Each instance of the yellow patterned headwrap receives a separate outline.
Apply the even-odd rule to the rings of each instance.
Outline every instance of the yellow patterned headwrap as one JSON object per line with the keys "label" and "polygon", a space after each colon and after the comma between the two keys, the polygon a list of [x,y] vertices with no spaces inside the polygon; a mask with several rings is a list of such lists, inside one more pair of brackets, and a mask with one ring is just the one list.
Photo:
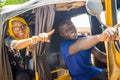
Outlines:
{"label": "yellow patterned headwrap", "polygon": [[21,40],[19,38],[14,35],[12,28],[12,22],[16,20],[17,20],[25,24],[26,26],[26,32],[24,36],[24,40],[26,38],[28,38],[29,34],[29,30],[27,22],[22,18],[20,17],[14,17],[10,19],[9,18],[8,27],[8,35],[12,37],[16,40]]}

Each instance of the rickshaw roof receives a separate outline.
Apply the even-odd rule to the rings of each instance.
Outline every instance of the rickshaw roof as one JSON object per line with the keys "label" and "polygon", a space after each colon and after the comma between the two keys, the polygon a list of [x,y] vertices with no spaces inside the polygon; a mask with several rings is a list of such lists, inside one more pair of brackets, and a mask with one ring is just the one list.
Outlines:
{"label": "rickshaw roof", "polygon": [[0,16],[1,18],[0,19],[2,19],[2,21],[10,18],[18,15],[32,9],[42,6],[53,4],[63,3],[68,2],[81,1],[87,1],[85,0],[31,0],[27,2],[22,4],[12,5],[8,5],[1,8],[0,9]]}

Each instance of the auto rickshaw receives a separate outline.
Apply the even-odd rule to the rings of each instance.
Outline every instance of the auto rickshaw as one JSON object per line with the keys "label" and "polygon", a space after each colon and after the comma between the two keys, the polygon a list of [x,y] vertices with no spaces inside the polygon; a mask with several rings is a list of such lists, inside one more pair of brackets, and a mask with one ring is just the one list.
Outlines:
{"label": "auto rickshaw", "polygon": [[[65,20],[66,19],[70,19],[75,16],[87,13],[89,17],[91,29],[91,35],[93,35],[98,34],[102,32],[106,26],[104,25],[113,26],[117,23],[117,9],[119,12],[120,1],[118,0],[102,0],[98,1],[92,0],[31,0],[23,4],[13,5],[3,6],[5,7],[0,8],[0,64],[1,62],[0,71],[0,80],[13,80],[12,76],[11,67],[8,58],[7,52],[3,42],[4,42],[4,38],[6,34],[7,23],[8,19],[18,15],[24,17],[29,24],[31,32],[30,36],[35,35],[36,35],[42,32],[47,32],[51,30],[53,28],[57,28],[61,21]],[[34,56],[35,62],[35,79],[38,80],[71,80],[71,78],[69,74],[69,72],[60,54],[59,47],[60,43],[63,39],[55,32],[51,38],[51,43],[40,43],[35,46]],[[106,68],[108,71],[108,80],[120,80],[120,56],[119,41],[113,41],[111,42],[102,42],[97,45],[97,47],[101,50],[106,52],[107,54],[107,64],[105,64],[95,59],[94,60],[94,65],[102,68]],[[106,24],[103,24],[100,17],[100,12],[101,14],[102,10],[105,11]],[[97,3],[99,5],[101,5],[96,7]],[[101,28],[100,26],[102,26],[102,30]]]}

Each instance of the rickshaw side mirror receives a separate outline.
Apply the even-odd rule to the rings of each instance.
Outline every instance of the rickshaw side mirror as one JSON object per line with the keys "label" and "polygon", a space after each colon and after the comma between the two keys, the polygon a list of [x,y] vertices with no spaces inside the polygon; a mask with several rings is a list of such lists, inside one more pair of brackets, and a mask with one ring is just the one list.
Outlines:
{"label": "rickshaw side mirror", "polygon": [[100,15],[103,10],[103,6],[101,0],[86,0],[86,9],[90,15],[95,16],[96,16],[96,17],[101,25],[101,27],[102,31],[106,29],[106,24],[105,26],[101,20]]}
{"label": "rickshaw side mirror", "polygon": [[86,8],[89,14],[93,15],[91,16],[96,16],[100,15],[103,10],[103,8],[102,4],[100,0],[87,0],[86,3]]}

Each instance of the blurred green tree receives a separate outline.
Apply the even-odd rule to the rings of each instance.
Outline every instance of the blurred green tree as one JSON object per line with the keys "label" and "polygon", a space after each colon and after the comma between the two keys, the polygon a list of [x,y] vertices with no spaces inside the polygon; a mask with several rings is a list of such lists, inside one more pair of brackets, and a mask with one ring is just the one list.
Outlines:
{"label": "blurred green tree", "polygon": [[22,4],[30,0],[0,0],[0,8],[1,8],[6,5],[18,4]]}

